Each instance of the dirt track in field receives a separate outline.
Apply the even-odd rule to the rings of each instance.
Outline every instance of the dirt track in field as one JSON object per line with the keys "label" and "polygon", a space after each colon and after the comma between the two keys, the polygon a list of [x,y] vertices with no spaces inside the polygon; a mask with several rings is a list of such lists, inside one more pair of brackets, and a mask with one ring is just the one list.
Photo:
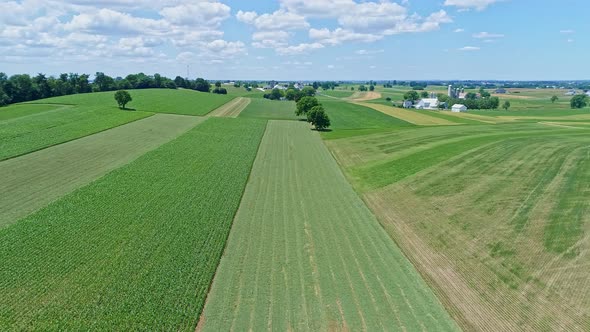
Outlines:
{"label": "dirt track in field", "polygon": [[238,97],[225,104],[209,113],[209,116],[218,117],[230,117],[235,118],[250,104],[251,100],[250,98]]}

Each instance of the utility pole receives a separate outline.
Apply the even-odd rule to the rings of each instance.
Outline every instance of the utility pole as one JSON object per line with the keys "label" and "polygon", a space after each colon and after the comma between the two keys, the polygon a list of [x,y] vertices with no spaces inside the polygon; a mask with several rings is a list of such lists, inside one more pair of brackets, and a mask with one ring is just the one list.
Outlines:
{"label": "utility pole", "polygon": [[188,80],[190,76],[190,65],[187,64],[187,70],[186,79]]}

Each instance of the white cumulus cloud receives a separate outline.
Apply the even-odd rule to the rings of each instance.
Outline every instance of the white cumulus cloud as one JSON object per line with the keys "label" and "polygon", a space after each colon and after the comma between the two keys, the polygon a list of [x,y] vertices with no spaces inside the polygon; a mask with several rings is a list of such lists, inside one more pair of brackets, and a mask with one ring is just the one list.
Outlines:
{"label": "white cumulus cloud", "polygon": [[460,51],[479,51],[480,49],[480,47],[468,46],[464,46],[464,47],[457,49]]}
{"label": "white cumulus cloud", "polygon": [[457,7],[460,9],[474,9],[480,11],[485,9],[489,6],[493,4],[505,0],[445,0],[444,5],[447,6],[452,6]]}

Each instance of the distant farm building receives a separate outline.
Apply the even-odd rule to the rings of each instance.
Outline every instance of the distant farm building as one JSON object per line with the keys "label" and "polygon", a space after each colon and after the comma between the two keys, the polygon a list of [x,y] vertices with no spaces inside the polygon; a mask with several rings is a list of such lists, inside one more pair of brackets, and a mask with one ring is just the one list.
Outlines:
{"label": "distant farm building", "polygon": [[495,92],[497,94],[506,94],[507,92],[507,90],[503,88],[498,88],[500,89],[496,89]]}
{"label": "distant farm building", "polygon": [[585,93],[587,94],[585,95],[590,96],[590,90]]}
{"label": "distant farm building", "polygon": [[564,94],[567,96],[572,96],[576,95],[576,91],[572,89],[573,90],[571,90]]}
{"label": "distant farm building", "polygon": [[413,106],[413,102],[410,100],[405,100],[403,103],[402,107],[405,108],[412,108]]}
{"label": "distant farm building", "polygon": [[421,109],[434,110],[438,109],[439,105],[439,101],[438,98],[424,98],[419,101],[415,106],[416,109]]}
{"label": "distant farm building", "polygon": [[467,111],[467,107],[465,105],[461,104],[454,104],[452,107],[452,112],[465,112]]}

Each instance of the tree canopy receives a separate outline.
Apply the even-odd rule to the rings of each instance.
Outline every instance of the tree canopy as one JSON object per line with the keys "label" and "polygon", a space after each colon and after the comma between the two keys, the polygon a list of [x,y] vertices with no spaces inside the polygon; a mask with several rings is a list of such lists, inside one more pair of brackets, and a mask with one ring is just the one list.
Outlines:
{"label": "tree canopy", "polygon": [[126,108],[127,103],[131,102],[132,98],[128,91],[122,90],[120,90],[115,93],[114,97],[118,104],[119,108],[124,109]]}
{"label": "tree canopy", "polygon": [[406,92],[403,97],[404,99],[405,100],[409,100],[413,102],[418,100],[420,98],[418,92],[414,90],[413,90]]}
{"label": "tree canopy", "polygon": [[323,130],[327,128],[331,125],[330,120],[324,109],[321,105],[313,107],[307,114],[307,120],[319,131]]}
{"label": "tree canopy", "polygon": [[297,102],[296,107],[296,115],[298,116],[303,115],[307,115],[307,111],[308,113],[313,107],[318,106],[320,105],[316,97],[304,96],[306,97],[303,97]]}
{"label": "tree canopy", "polygon": [[588,97],[589,96],[581,94],[583,95],[577,95],[572,98],[570,102],[571,108],[574,109],[580,109],[586,107],[588,103]]}

